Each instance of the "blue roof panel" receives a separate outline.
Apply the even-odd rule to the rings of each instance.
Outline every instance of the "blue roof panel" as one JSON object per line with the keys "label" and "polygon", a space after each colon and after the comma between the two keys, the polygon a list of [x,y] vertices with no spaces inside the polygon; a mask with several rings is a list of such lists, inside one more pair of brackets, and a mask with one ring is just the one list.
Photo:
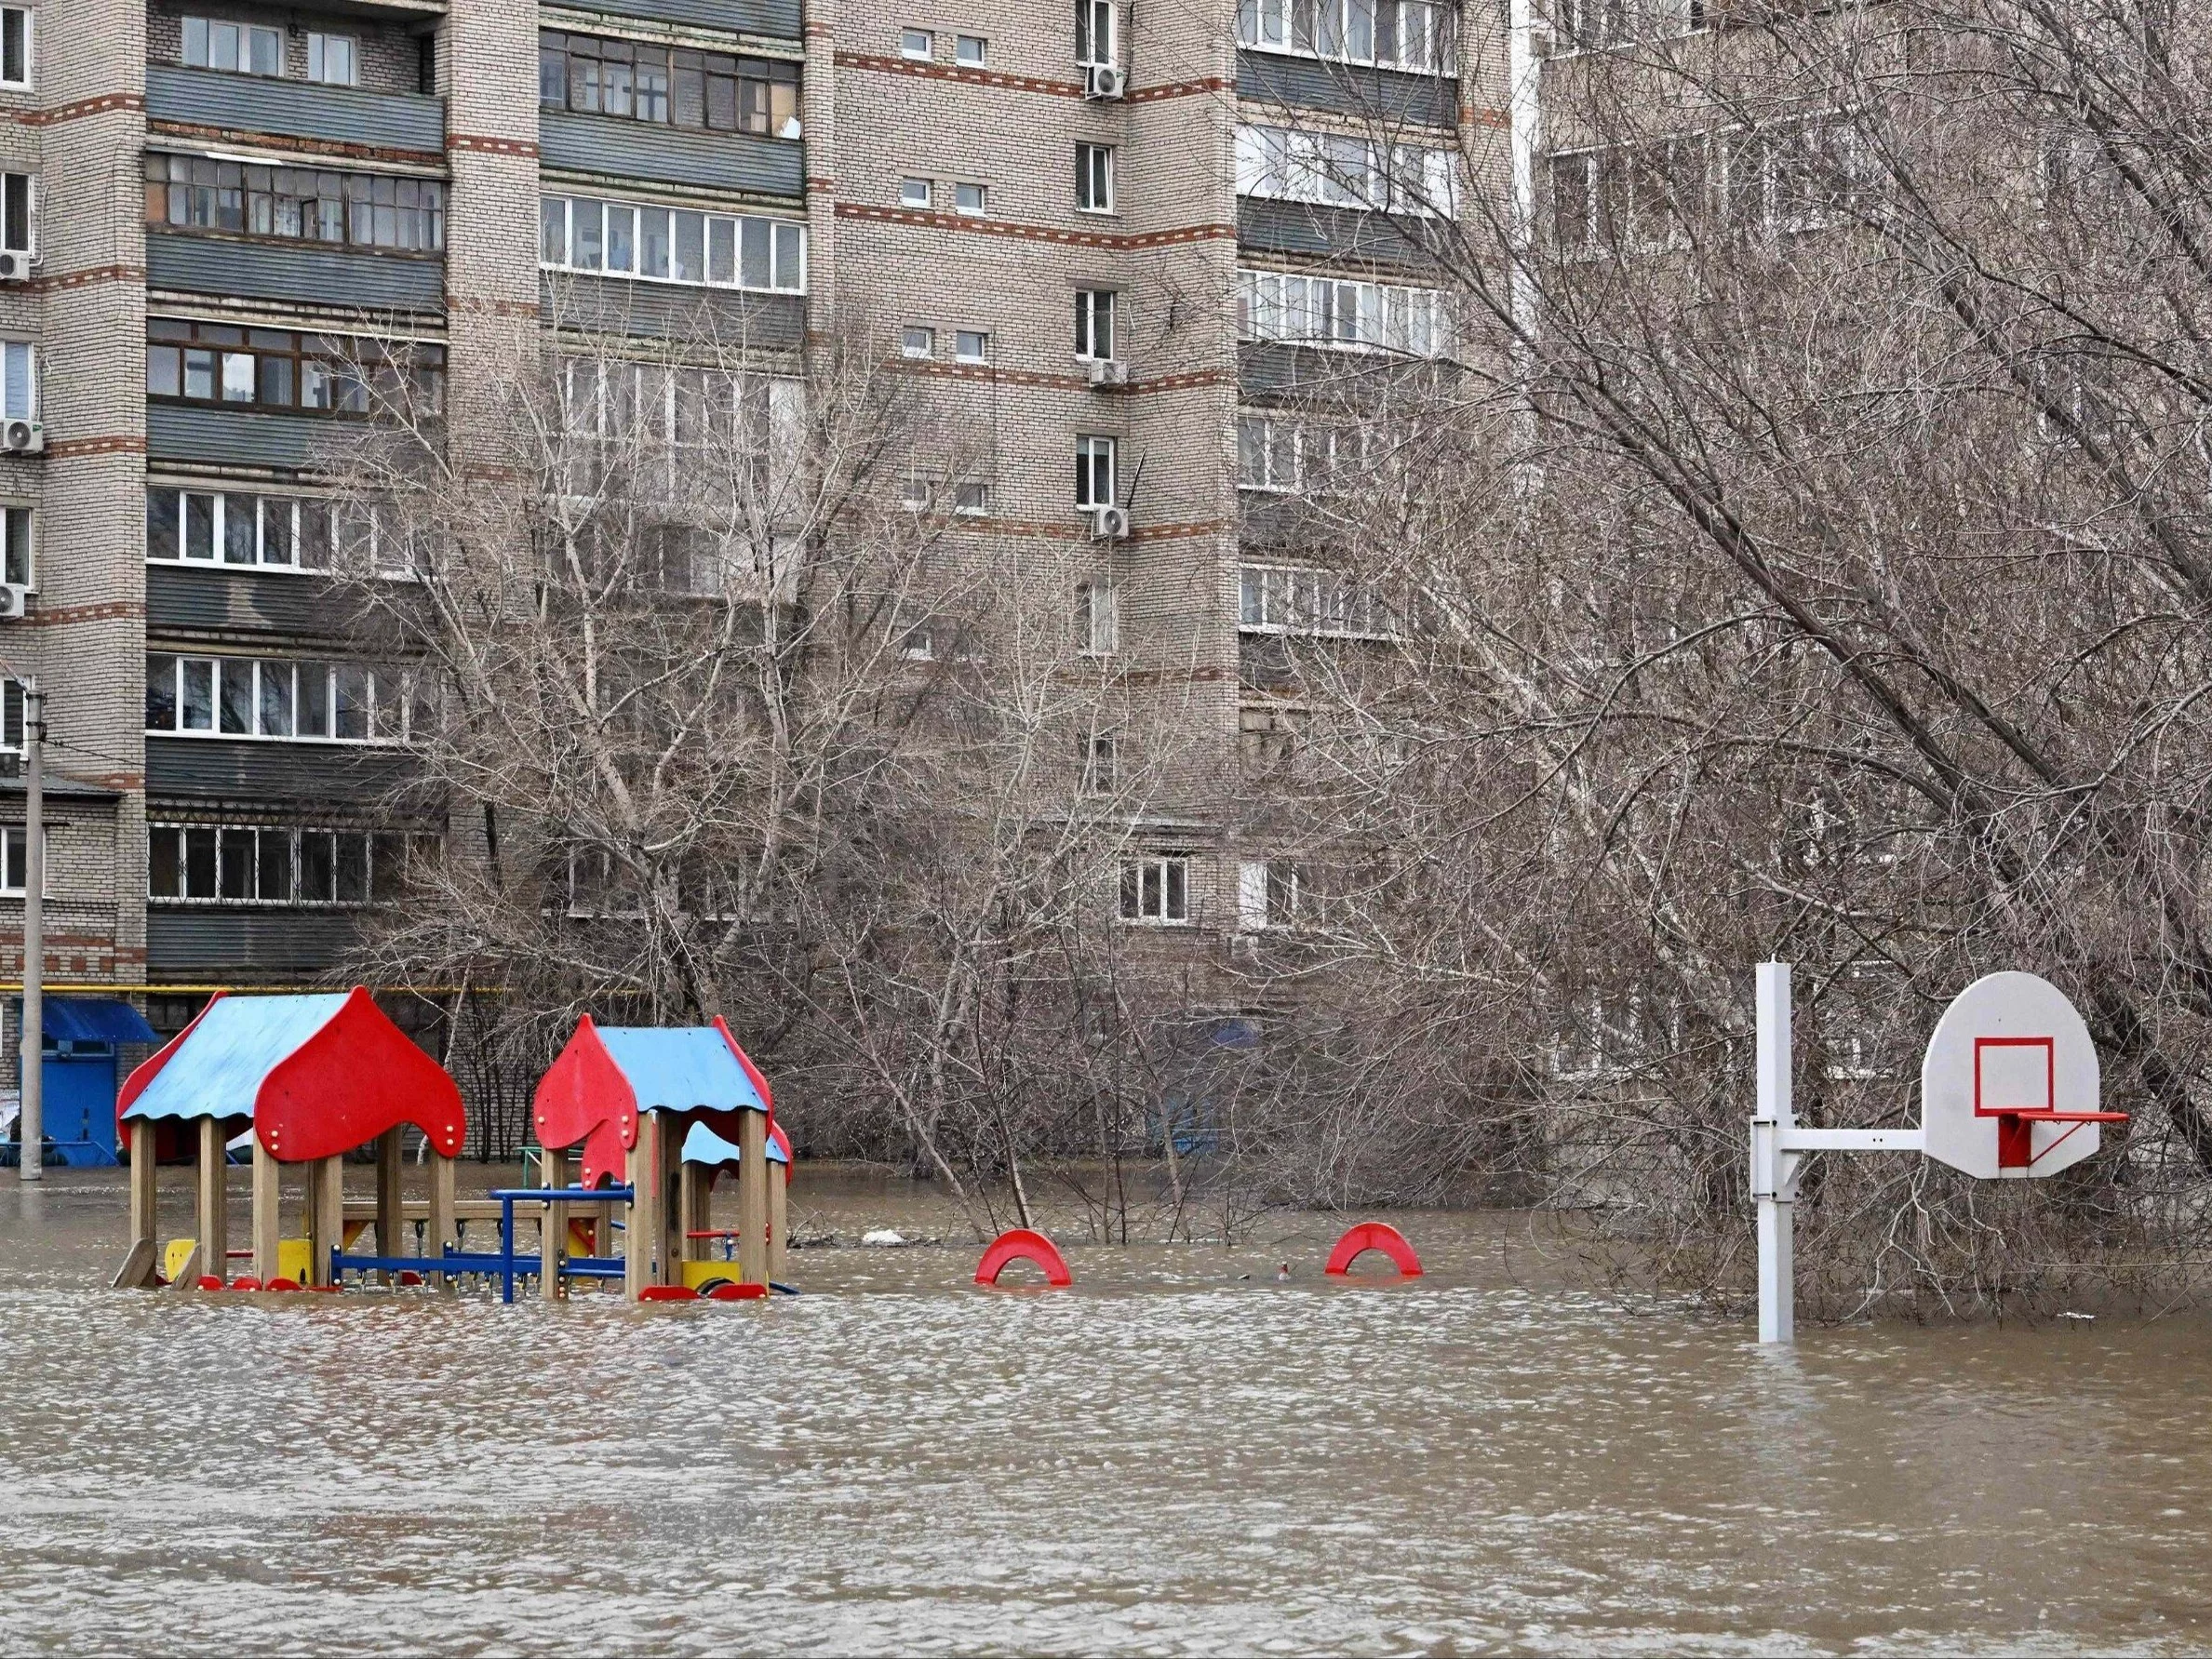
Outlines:
{"label": "blue roof panel", "polygon": [[128,1118],[192,1117],[212,1116],[251,1118],[260,1088],[271,1071],[334,1017],[348,998],[344,993],[306,995],[225,997],[215,1001],[124,1116]]}
{"label": "blue roof panel", "polygon": [[710,1026],[685,1028],[637,1028],[597,1027],[597,1035],[633,1089],[638,1110],[768,1110],[766,1105],[719,1031]]}
{"label": "blue roof panel", "polygon": [[[694,1122],[683,1143],[681,1161],[712,1166],[737,1166],[741,1157],[741,1148],[701,1122]],[[767,1160],[771,1163],[788,1163],[787,1154],[771,1135],[766,1144]]]}
{"label": "blue roof panel", "polygon": [[47,997],[42,1002],[42,1035],[57,1041],[97,1043],[158,1043],[162,1040],[139,1011],[127,1001],[111,998],[67,997]]}

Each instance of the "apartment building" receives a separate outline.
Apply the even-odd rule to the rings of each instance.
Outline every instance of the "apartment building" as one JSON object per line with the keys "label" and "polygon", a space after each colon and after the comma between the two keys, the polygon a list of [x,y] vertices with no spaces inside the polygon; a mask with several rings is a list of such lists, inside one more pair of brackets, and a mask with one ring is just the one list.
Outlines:
{"label": "apartment building", "polygon": [[[1,662],[47,692],[47,981],[140,1000],[158,1029],[177,1029],[213,987],[311,983],[341,958],[358,919],[446,833],[436,802],[392,809],[420,689],[405,662],[376,660],[325,576],[332,550],[378,532],[332,502],[326,470],[380,376],[409,383],[463,435],[517,318],[634,334],[643,354],[679,352],[687,317],[733,323],[772,368],[831,327],[865,327],[941,407],[990,436],[988,465],[959,502],[978,532],[1081,545],[1093,566],[1066,596],[1071,629],[1177,698],[1188,742],[1155,835],[1106,903],[1127,923],[1211,940],[1267,924],[1266,850],[1243,846],[1218,805],[1295,692],[1250,666],[1270,636],[1299,628],[1355,636],[1382,625],[1326,576],[1326,550],[1250,534],[1267,504],[1346,440],[1289,408],[1320,363],[1347,354],[1441,352],[1448,327],[1413,226],[1502,177],[1504,80],[1499,20],[1428,0],[1244,0],[1157,8],[1111,0],[1017,7],[1003,0],[347,0],[288,8],[219,0],[47,1],[0,9],[0,464]],[[0,916],[20,909],[21,782],[6,781],[15,807],[0,871]],[[10,689],[0,740],[20,748],[21,700]],[[0,970],[20,975],[20,932],[8,931]]]}

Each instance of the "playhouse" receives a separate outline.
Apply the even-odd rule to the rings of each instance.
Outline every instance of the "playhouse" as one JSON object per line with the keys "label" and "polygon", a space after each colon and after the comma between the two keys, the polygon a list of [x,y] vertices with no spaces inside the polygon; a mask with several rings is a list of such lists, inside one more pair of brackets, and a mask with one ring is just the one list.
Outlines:
{"label": "playhouse", "polygon": [[[188,1027],[131,1073],[116,1098],[118,1131],[129,1146],[131,1244],[114,1284],[223,1288],[233,1255],[251,1255],[251,1288],[333,1285],[345,1226],[342,1167],[344,1155],[374,1143],[377,1153],[375,1224],[382,1252],[395,1255],[403,1223],[401,1131],[410,1123],[422,1133],[429,1156],[429,1254],[439,1256],[452,1233],[453,1167],[466,1130],[463,1100],[451,1078],[379,1009],[363,987],[346,993],[216,997]],[[196,1146],[196,1235],[161,1251],[155,1209],[157,1130],[176,1123]],[[226,1247],[227,1143],[242,1128],[251,1131],[251,1250],[234,1253]],[[305,1165],[307,1194],[302,1239],[283,1234],[278,1177],[283,1165]]]}
{"label": "playhouse", "polygon": [[[601,1027],[586,1015],[538,1086],[531,1111],[538,1141],[545,1150],[544,1189],[565,1197],[546,1199],[541,1292],[561,1296],[569,1278],[587,1276],[608,1264],[563,1261],[572,1242],[567,1197],[582,1200],[626,1185],[628,1209],[622,1270],[626,1293],[640,1301],[684,1293],[733,1278],[731,1264],[712,1254],[711,1194],[716,1171],[732,1161],[722,1148],[734,1148],[738,1181],[738,1249],[732,1288],[764,1291],[783,1253],[781,1206],[771,1203],[769,1146],[775,1139],[770,1086],[722,1021],[690,1028]],[[578,1187],[566,1187],[567,1160],[572,1151],[580,1162]],[[683,1155],[703,1129],[698,1161]]]}

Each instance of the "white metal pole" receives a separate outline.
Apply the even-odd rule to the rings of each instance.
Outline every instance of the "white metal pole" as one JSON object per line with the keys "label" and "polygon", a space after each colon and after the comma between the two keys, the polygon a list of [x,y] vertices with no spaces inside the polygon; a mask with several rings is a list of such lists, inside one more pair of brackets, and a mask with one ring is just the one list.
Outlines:
{"label": "white metal pole", "polygon": [[29,1184],[43,1179],[43,696],[34,677],[23,682],[25,751],[27,763],[24,878],[23,991],[19,1045],[20,1080],[20,1180]]}
{"label": "white metal pole", "polygon": [[1792,1124],[1790,1028],[1790,965],[1770,962],[1758,965],[1756,983],[1756,1044],[1757,1111],[1751,1126],[1752,1190],[1758,1201],[1759,1339],[1762,1344],[1793,1343],[1793,1213],[1795,1157],[1783,1150],[1784,1133]]}

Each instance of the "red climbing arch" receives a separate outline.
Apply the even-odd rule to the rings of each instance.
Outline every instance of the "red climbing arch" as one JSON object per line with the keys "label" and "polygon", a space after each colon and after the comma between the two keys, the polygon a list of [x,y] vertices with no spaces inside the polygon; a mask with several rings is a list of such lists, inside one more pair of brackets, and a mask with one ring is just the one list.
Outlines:
{"label": "red climbing arch", "polygon": [[975,1283],[994,1286],[1004,1268],[1015,1260],[1029,1260],[1045,1273],[1050,1287],[1066,1288],[1073,1284],[1071,1273],[1058,1251],[1045,1236],[1029,1229],[1012,1229],[1000,1235],[984,1252],[975,1274]]}
{"label": "red climbing arch", "polygon": [[1404,1237],[1389,1224],[1371,1222],[1354,1224],[1343,1234],[1329,1257],[1324,1270],[1328,1275],[1346,1276],[1354,1259],[1371,1249],[1388,1254],[1403,1277],[1419,1277],[1424,1272],[1418,1256]]}

